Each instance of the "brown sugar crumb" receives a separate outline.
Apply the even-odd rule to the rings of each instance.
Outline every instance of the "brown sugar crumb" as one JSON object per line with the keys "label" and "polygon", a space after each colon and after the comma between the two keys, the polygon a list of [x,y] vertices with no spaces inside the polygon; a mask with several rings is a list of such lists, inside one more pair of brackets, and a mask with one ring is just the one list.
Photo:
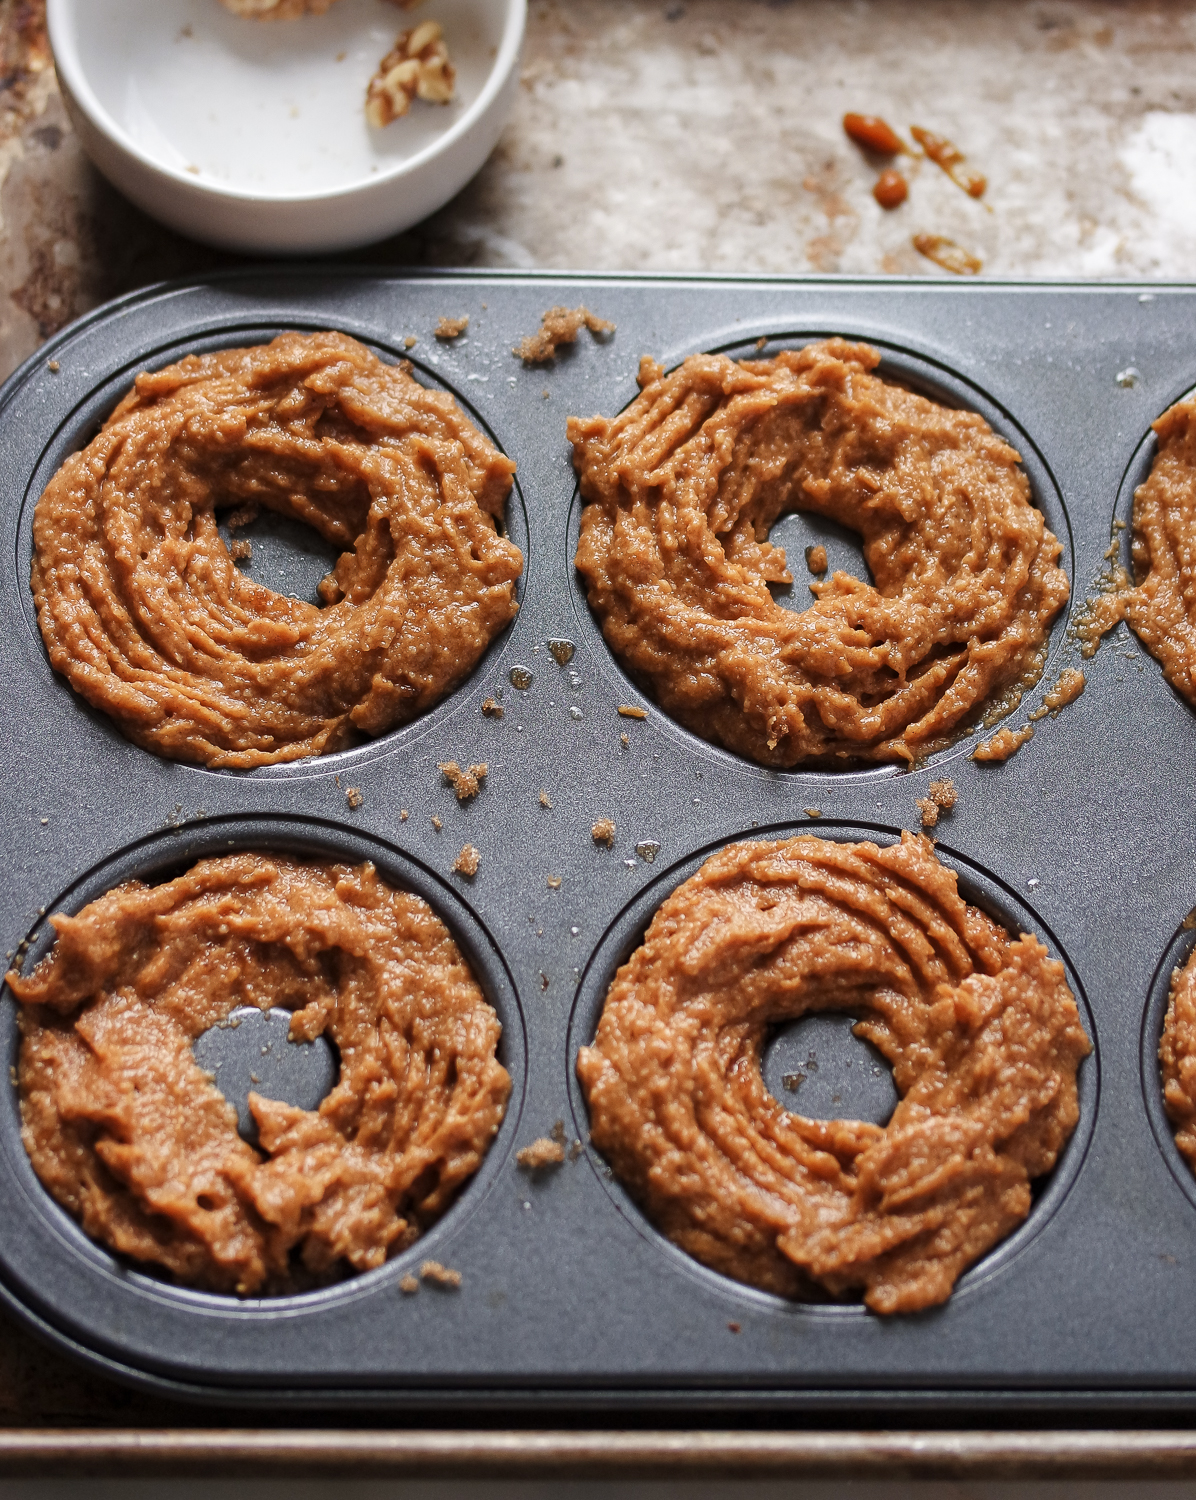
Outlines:
{"label": "brown sugar crumb", "polygon": [[542,807],[548,810],[552,810],[553,805],[545,789],[540,791],[539,798],[539,802]]}
{"label": "brown sugar crumb", "polygon": [[437,765],[447,782],[452,785],[458,801],[463,802],[476,796],[480,789],[480,785],[488,773],[487,763],[476,764],[464,769],[457,762],[453,761]]}
{"label": "brown sugar crumb", "polygon": [[645,720],[648,716],[648,711],[641,707],[633,705],[620,705],[617,709],[617,713],[624,717],[640,720]]}
{"label": "brown sugar crumb", "polygon": [[442,820],[436,815],[432,815],[431,820],[433,827],[438,832],[443,828]]}
{"label": "brown sugar crumb", "polygon": [[984,175],[965,165],[966,158],[956,145],[947,138],[918,126],[911,126],[911,133],[922,147],[927,157],[934,162],[960,187],[971,197],[980,198],[985,191],[987,183]]}
{"label": "brown sugar crumb", "polygon": [[819,575],[824,574],[828,567],[828,557],[825,547],[821,545],[814,545],[806,549],[805,554],[808,569],[811,573]]}
{"label": "brown sugar crumb", "polygon": [[593,841],[597,844],[603,844],[608,848],[613,847],[616,833],[616,825],[613,820],[604,819],[593,822],[591,831]]}
{"label": "brown sugar crumb", "polygon": [[1033,737],[1035,731],[1033,724],[1027,724],[1023,729],[1016,731],[1006,728],[1001,730],[989,740],[980,744],[972,754],[972,760],[979,762],[1004,762]]}
{"label": "brown sugar crumb", "polygon": [[481,706],[481,711],[484,716],[496,719],[501,719],[504,713],[503,706],[493,697],[487,697],[483,702]]}
{"label": "brown sugar crumb", "polygon": [[380,129],[407,113],[416,96],[429,103],[448,104],[454,96],[455,70],[450,60],[440,23],[428,20],[399,36],[394,47],[382,60],[367,89],[365,112],[369,126]]}
{"label": "brown sugar crumb", "polygon": [[541,328],[536,334],[523,338],[512,352],[528,364],[545,363],[553,359],[559,345],[574,343],[583,326],[588,328],[592,334],[613,334],[617,326],[612,322],[599,318],[582,305],[574,310],[559,306],[550,309],[541,316]]}
{"label": "brown sugar crumb", "polygon": [[364,799],[360,788],[356,787],[348,787],[345,794],[347,803],[350,809],[355,810],[359,808],[362,804]]}
{"label": "brown sugar crumb", "polygon": [[563,1143],[542,1136],[517,1152],[516,1160],[520,1168],[530,1171],[535,1171],[558,1165],[565,1161],[566,1153]]}
{"label": "brown sugar crumb", "polygon": [[892,168],[881,173],[874,185],[872,192],[875,200],[881,208],[887,211],[894,210],[907,200],[909,189],[908,181],[903,174]]}
{"label": "brown sugar crumb", "polygon": [[981,260],[944,235],[922,234],[913,235],[912,243],[918,252],[952,274],[961,275],[976,275],[982,268],[983,264]]}
{"label": "brown sugar crumb", "polygon": [[459,853],[454,863],[453,870],[471,879],[476,875],[480,865],[480,853],[474,846],[466,844]]}
{"label": "brown sugar crumb", "polygon": [[462,1274],[457,1270],[448,1268],[434,1260],[425,1260],[420,1267],[419,1276],[423,1281],[432,1283],[446,1289],[454,1289],[459,1288],[462,1282]]}
{"label": "brown sugar crumb", "polygon": [[547,885],[549,889],[556,890],[561,888],[562,882],[562,877],[558,875],[550,875],[547,876]]}
{"label": "brown sugar crumb", "polygon": [[457,338],[464,333],[469,324],[469,317],[466,315],[458,318],[440,317],[435,332],[435,337],[440,340],[449,341]]}
{"label": "brown sugar crumb", "polygon": [[399,1282],[400,1291],[407,1295],[411,1295],[417,1293],[419,1289],[419,1282],[415,1276],[409,1273],[403,1276]]}
{"label": "brown sugar crumb", "polygon": [[231,558],[235,561],[248,561],[252,559],[252,545],[248,539],[242,538],[237,538],[230,541],[228,545],[228,551]]}
{"label": "brown sugar crumb", "polygon": [[821,809],[816,807],[807,807],[803,809],[806,816],[815,819],[822,817]]}

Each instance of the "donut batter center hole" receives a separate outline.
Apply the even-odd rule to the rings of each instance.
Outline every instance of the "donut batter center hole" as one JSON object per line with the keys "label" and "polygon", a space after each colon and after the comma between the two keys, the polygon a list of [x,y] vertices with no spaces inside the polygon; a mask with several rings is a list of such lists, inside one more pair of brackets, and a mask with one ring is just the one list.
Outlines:
{"label": "donut batter center hole", "polygon": [[[323,603],[317,591],[321,581],[335,566],[344,549],[323,538],[312,526],[264,508],[249,524],[230,529],[226,518],[235,512],[227,511],[220,516],[218,528],[221,538],[247,577],[276,593],[318,606]],[[239,556],[245,542],[250,545],[251,556]]]}
{"label": "donut batter center hole", "polygon": [[334,1044],[323,1035],[310,1042],[293,1043],[288,1040],[291,1012],[278,1007],[265,1011],[249,1006],[234,1009],[226,1019],[204,1032],[193,1042],[193,1053],[200,1067],[214,1075],[217,1089],[237,1110],[239,1135],[252,1145],[258,1145],[257,1129],[247,1102],[251,1092],[307,1110],[314,1110],[337,1082],[340,1061]]}
{"label": "donut batter center hole", "polygon": [[886,1125],[899,1100],[889,1063],[871,1043],[853,1034],[856,1018],[839,1013],[820,1013],[804,1016],[777,1029],[766,1043],[761,1068],[766,1088],[788,1110],[814,1120],[851,1119]]}
{"label": "donut batter center hole", "polygon": [[[784,608],[800,613],[808,609],[814,598],[809,589],[809,583],[826,579],[838,570],[870,584],[874,581],[865,562],[859,535],[849,528],[817,514],[793,511],[782,514],[769,530],[768,540],[772,545],[784,548],[789,570],[794,580],[791,585],[769,584],[773,599]],[[820,547],[825,550],[827,567],[824,573],[813,573],[807,563],[807,550]]]}

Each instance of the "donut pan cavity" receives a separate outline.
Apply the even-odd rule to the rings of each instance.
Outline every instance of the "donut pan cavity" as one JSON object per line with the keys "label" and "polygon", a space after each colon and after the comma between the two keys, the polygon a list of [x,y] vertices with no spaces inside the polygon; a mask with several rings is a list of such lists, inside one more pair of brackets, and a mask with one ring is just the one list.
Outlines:
{"label": "donut pan cavity", "polygon": [[[1196,899],[1196,718],[1123,625],[1084,663],[1068,623],[1106,563],[1113,514],[1124,519],[1152,420],[1196,382],[1196,289],[510,274],[408,275],[286,267],[154,289],[100,310],[63,332],[0,391],[0,655],[5,856],[0,872],[0,948],[39,954],[50,940],[41,911],[73,910],[130,874],[157,878],[217,849],[275,848],[376,863],[388,878],[425,896],[453,930],[505,1025],[502,1057],[514,1080],[508,1116],[479,1173],[425,1239],[380,1270],[307,1296],[241,1302],[174,1287],[92,1244],[39,1186],[21,1146],[15,1089],[0,1112],[0,1298],[44,1337],[120,1377],[210,1402],[419,1408],[825,1410],[1196,1409],[1196,1184],[1170,1142],[1153,1063],[1169,971],[1192,938],[1180,925]],[[1065,961],[1095,1051],[1080,1069],[1081,1123],[1023,1227],[966,1274],[948,1304],[916,1316],[881,1319],[853,1305],[787,1303],[708,1272],[662,1240],[588,1146],[585,1106],[573,1076],[577,1047],[590,1039],[608,979],[665,894],[724,842],[798,831],[886,841],[920,825],[915,803],[935,775],[954,778],[960,801],[934,830],[966,893],[1012,927],[1030,927]],[[1083,665],[1087,690],[1004,766],[973,763],[969,737],[916,771],[770,772],[706,744],[659,713],[607,651],[570,565],[580,508],[564,430],[567,414],[614,413],[632,397],[641,353],[671,365],[699,349],[766,354],[830,332],[868,339],[882,349],[884,374],[981,413],[1018,448],[1073,585],[1042,680],[1008,722],[1019,727],[1065,666]],[[193,351],[262,341],[279,329],[341,328],[453,393],[520,469],[506,524],[526,556],[519,614],[465,684],[419,722],[338,756],[249,773],[211,772],[162,760],[128,743],[49,670],[28,590],[31,508],[58,462],[91,435],[137,373]],[[582,302],[619,325],[612,341],[581,339],[547,368],[526,369],[509,351],[549,306]],[[269,584],[320,565],[284,532],[264,539],[252,567]],[[560,1122],[584,1149],[556,1169],[530,1176],[515,1153]],[[817,1040],[824,1077],[875,1066],[844,1027]],[[402,1294],[398,1280],[429,1256],[462,1272],[461,1288]],[[447,759],[490,766],[481,795],[460,806],[436,766]],[[798,520],[785,535],[799,608],[806,583]],[[438,317],[470,315],[468,333],[451,345],[432,339]],[[15,1003],[0,997],[0,1040],[15,1062]],[[464,843],[482,854],[472,882],[451,870]],[[615,848],[594,845],[591,823],[616,819]],[[501,699],[502,719],[481,715],[485,697]],[[563,639],[575,647],[563,664],[547,648]],[[646,707],[646,720],[618,716],[620,704]]]}

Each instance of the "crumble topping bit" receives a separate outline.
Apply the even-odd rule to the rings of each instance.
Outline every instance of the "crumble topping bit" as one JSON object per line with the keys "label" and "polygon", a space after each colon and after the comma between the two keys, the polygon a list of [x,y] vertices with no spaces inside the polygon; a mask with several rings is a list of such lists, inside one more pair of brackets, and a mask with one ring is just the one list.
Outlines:
{"label": "crumble topping bit", "polygon": [[382,60],[368,87],[365,110],[368,123],[375,128],[382,128],[409,111],[412,101],[417,97],[430,103],[447,104],[454,98],[455,70],[450,60],[440,23],[428,20],[399,36],[394,47]]}
{"label": "crumble topping bit", "polygon": [[403,1276],[399,1282],[399,1287],[401,1292],[407,1295],[411,1295],[417,1293],[419,1289],[419,1282],[415,1276],[409,1273]]}
{"label": "crumble topping bit", "polygon": [[614,334],[616,326],[613,322],[599,318],[583,306],[573,309],[557,306],[542,314],[540,330],[536,334],[523,338],[512,352],[528,364],[550,362],[554,357],[558,346],[575,342],[583,326],[588,328],[592,334]]}
{"label": "crumble topping bit", "polygon": [[469,324],[469,315],[456,318],[440,316],[435,332],[435,337],[440,340],[447,341],[454,340],[464,333]]}
{"label": "crumble topping bit", "polygon": [[613,820],[601,819],[593,823],[591,832],[593,841],[597,844],[602,844],[609,848],[613,846],[616,833],[616,825]]}
{"label": "crumble topping bit", "polygon": [[459,1288],[462,1282],[462,1275],[459,1271],[446,1267],[436,1260],[426,1260],[421,1264],[419,1274],[421,1279],[446,1289],[454,1289]]}
{"label": "crumble topping bit", "polygon": [[459,802],[463,802],[476,796],[482,782],[488,774],[488,767],[486,763],[475,764],[464,770],[455,760],[437,765],[447,782],[452,785]]}
{"label": "crumble topping bit", "polygon": [[930,783],[927,798],[916,799],[916,805],[920,813],[923,827],[930,828],[936,825],[941,811],[950,811],[956,804],[958,794],[952,780],[937,780]]}
{"label": "crumble topping bit", "polygon": [[480,853],[473,845],[465,844],[454,862],[453,870],[471,879],[476,875],[480,864]]}

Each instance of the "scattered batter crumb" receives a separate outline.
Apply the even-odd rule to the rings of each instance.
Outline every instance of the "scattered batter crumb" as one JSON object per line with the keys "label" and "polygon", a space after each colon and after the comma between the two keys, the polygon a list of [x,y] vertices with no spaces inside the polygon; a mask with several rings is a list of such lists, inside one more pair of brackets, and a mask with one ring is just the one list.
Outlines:
{"label": "scattered batter crumb", "polygon": [[481,709],[483,716],[501,719],[504,713],[503,706],[493,697],[488,697],[482,702]]}
{"label": "scattered batter crumb", "polygon": [[517,1162],[520,1167],[531,1172],[564,1163],[566,1154],[563,1143],[542,1136],[517,1152]]}
{"label": "scattered batter crumb", "polygon": [[350,809],[355,810],[359,808],[362,804],[364,799],[360,788],[356,787],[350,787],[346,789],[346,800]]}
{"label": "scattered batter crumb", "polygon": [[408,112],[416,96],[429,103],[448,104],[454,96],[455,70],[450,60],[440,23],[428,20],[399,36],[394,47],[382,60],[367,89],[365,112],[368,123],[375,128],[382,128]]}
{"label": "scattered batter crumb", "polygon": [[816,807],[807,807],[803,809],[806,816],[815,819],[822,817],[821,809]]}
{"label": "scattered batter crumb", "polygon": [[918,252],[949,272],[958,275],[975,275],[981,271],[983,263],[979,258],[964,249],[948,237],[924,233],[913,236],[912,244]]}
{"label": "scattered batter crumb", "polygon": [[417,343],[417,337],[410,335],[405,337],[403,343],[405,349],[410,350],[416,347]]}
{"label": "scattered batter crumb", "polygon": [[415,1276],[409,1273],[403,1276],[399,1282],[399,1287],[402,1292],[407,1295],[411,1295],[417,1293],[419,1289],[419,1282]]}
{"label": "scattered batter crumb", "polygon": [[819,575],[824,574],[828,567],[828,559],[825,547],[821,545],[813,545],[805,549],[805,555],[808,569],[811,573]]}
{"label": "scattered batter crumb", "polygon": [[471,879],[475,876],[480,865],[480,852],[473,846],[467,843],[461,850],[454,863],[453,867],[455,871]]}
{"label": "scattered batter crumb", "polygon": [[629,747],[630,743],[629,735],[625,732],[620,734],[620,741],[623,747]]}
{"label": "scattered batter crumb", "polygon": [[620,705],[617,710],[618,714],[625,717],[641,720],[648,718],[648,711],[642,707],[631,705]]}
{"label": "scattered batter crumb", "polygon": [[443,828],[442,820],[436,815],[432,815],[431,820],[434,829],[438,832]]}
{"label": "scattered batter crumb", "polygon": [[462,1275],[459,1271],[446,1267],[436,1260],[427,1260],[421,1264],[419,1274],[421,1279],[447,1289],[454,1289],[459,1288],[462,1282]]}
{"label": "scattered batter crumb", "polygon": [[592,839],[597,844],[603,844],[608,848],[613,847],[616,833],[616,825],[613,820],[603,819],[594,822],[592,826]]}
{"label": "scattered batter crumb", "polygon": [[556,890],[560,889],[562,884],[562,876],[551,874],[547,876],[547,885],[549,889]]}
{"label": "scattered batter crumb", "polygon": [[553,805],[545,789],[541,790],[539,796],[539,802],[542,807],[548,810],[552,810]]}
{"label": "scattered batter crumb", "polygon": [[457,338],[464,333],[469,324],[469,316],[465,315],[457,318],[440,317],[435,332],[435,337],[440,340],[449,341]]}
{"label": "scattered batter crumb", "polygon": [[400,808],[400,822],[407,822],[410,814],[406,808]]}
{"label": "scattered batter crumb", "polygon": [[593,335],[615,333],[616,325],[612,322],[599,318],[582,305],[574,310],[559,306],[550,309],[541,316],[541,328],[536,334],[523,338],[512,352],[528,364],[543,363],[553,360],[558,345],[575,343],[582,326],[587,327]]}
{"label": "scattered batter crumb", "polygon": [[941,812],[950,810],[956,805],[957,793],[952,780],[938,780],[930,783],[927,797],[916,801],[916,805],[920,812],[923,826],[928,828],[936,825]]}
{"label": "scattered batter crumb", "polygon": [[464,769],[455,760],[437,765],[447,782],[452,785],[459,802],[463,802],[476,796],[480,789],[480,785],[488,773],[488,765],[484,763],[476,764]]}
{"label": "scattered batter crumb", "polygon": [[1005,761],[1034,736],[1034,724],[1027,724],[1023,729],[1015,731],[1007,728],[1002,729],[989,740],[978,745],[972,755],[973,760],[979,762],[998,762]]}
{"label": "scattered batter crumb", "polygon": [[1055,684],[1044,696],[1042,706],[1027,715],[1032,720],[1040,719],[1048,714],[1055,716],[1082,693],[1086,684],[1086,679],[1082,670],[1074,668],[1066,668],[1061,673]]}
{"label": "scattered batter crumb", "polygon": [[52,359],[47,362],[47,369],[52,373],[58,373],[60,370],[60,363],[56,360]]}
{"label": "scattered batter crumb", "polygon": [[918,126],[910,126],[911,133],[922,147],[927,157],[934,162],[960,187],[971,197],[978,198],[985,193],[987,182],[984,175],[964,165],[966,158],[956,145],[947,138]]}
{"label": "scattered batter crumb", "polygon": [[242,538],[235,538],[228,543],[228,551],[234,561],[251,561],[253,552],[252,545],[248,539]]}

